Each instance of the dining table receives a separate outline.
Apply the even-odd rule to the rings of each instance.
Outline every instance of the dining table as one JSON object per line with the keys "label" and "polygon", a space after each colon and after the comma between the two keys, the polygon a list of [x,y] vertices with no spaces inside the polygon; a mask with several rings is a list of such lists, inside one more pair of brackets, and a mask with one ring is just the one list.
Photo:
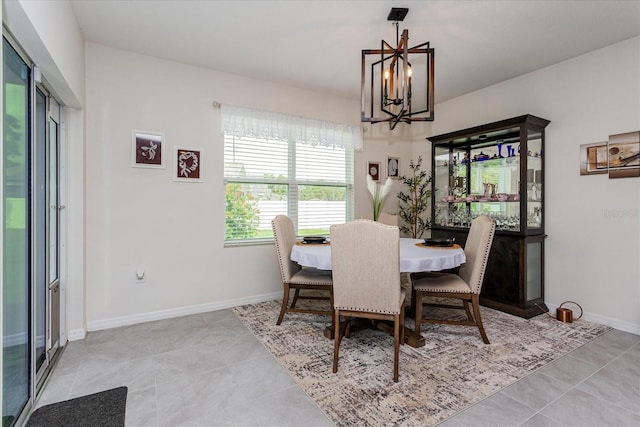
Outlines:
{"label": "dining table", "polygon": [[[424,243],[426,239],[400,238],[399,248],[400,254],[400,273],[432,272],[456,268],[466,261],[464,251],[457,243],[450,246],[430,246]],[[312,267],[323,270],[331,270],[331,251],[330,240],[326,239],[325,243],[312,243],[308,244],[303,241],[298,241],[292,248],[290,258],[302,266]]]}
{"label": "dining table", "polygon": [[[399,246],[400,264],[400,273],[415,273],[430,272],[454,269],[467,261],[463,248],[456,244],[448,246],[433,246],[425,243],[425,239],[405,238],[400,238]],[[325,240],[321,240],[308,243],[299,240],[293,245],[290,256],[291,260],[305,267],[312,267],[322,270],[332,270],[330,238]],[[420,347],[425,345],[424,337],[408,328],[405,332],[405,342],[412,347]],[[326,328],[324,334],[328,338],[333,338],[333,332],[332,328]],[[379,325],[384,329],[384,324]]]}

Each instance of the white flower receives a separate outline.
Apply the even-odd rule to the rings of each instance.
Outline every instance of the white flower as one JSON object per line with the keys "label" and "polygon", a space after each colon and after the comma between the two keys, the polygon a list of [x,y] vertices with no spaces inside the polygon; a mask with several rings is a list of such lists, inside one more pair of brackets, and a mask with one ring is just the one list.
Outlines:
{"label": "white flower", "polygon": [[388,177],[383,186],[381,186],[373,181],[372,177],[368,173],[367,178],[367,186],[368,190],[372,197],[373,209],[373,220],[377,221],[381,212],[386,196],[388,195],[391,189],[392,184],[392,180]]}

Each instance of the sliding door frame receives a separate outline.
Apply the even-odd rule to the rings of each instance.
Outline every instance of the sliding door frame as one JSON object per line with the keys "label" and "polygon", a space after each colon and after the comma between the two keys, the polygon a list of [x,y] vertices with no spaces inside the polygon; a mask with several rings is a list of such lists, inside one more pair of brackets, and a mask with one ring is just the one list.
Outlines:
{"label": "sliding door frame", "polygon": [[[64,282],[66,255],[65,191],[66,179],[65,109],[55,97],[39,70],[7,28],[3,27],[3,36],[29,69],[28,94],[28,156],[27,199],[29,204],[28,257],[29,319],[29,382],[27,402],[15,421],[15,425],[22,425],[33,407],[66,343],[66,327]],[[44,337],[44,359],[38,370],[36,355],[38,335],[38,310],[44,310]],[[42,126],[38,130],[37,99],[38,94],[44,95],[45,108]],[[6,378],[2,378],[2,372],[0,368],[0,385],[4,391]],[[39,300],[36,292],[44,292]],[[0,354],[0,364],[5,362]],[[44,186],[39,193],[38,185]],[[50,275],[53,267],[56,274]],[[51,184],[56,185],[52,193]],[[50,256],[54,250],[57,256]],[[0,331],[3,321],[0,317]],[[43,136],[45,141],[37,141]],[[4,304],[2,296],[0,304]],[[44,283],[38,284],[38,279]]]}

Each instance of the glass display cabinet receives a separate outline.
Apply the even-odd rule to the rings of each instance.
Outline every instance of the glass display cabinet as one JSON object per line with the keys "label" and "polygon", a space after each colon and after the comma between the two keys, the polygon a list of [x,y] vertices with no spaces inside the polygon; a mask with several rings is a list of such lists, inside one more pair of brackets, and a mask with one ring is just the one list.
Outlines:
{"label": "glass display cabinet", "polygon": [[480,300],[483,305],[526,318],[541,314],[545,309],[544,300],[544,130],[550,121],[531,115],[526,115],[427,138],[432,144],[432,237],[455,237],[460,244],[464,245],[472,219],[485,213],[495,220],[497,229],[486,271]]}

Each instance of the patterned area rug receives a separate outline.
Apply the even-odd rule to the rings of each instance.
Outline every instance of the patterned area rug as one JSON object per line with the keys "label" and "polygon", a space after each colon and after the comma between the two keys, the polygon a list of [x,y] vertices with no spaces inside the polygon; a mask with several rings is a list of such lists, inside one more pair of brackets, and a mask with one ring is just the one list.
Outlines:
{"label": "patterned area rug", "polygon": [[[393,355],[393,337],[377,330],[369,329],[354,332],[341,343],[338,373],[332,374],[333,341],[325,338],[322,333],[329,317],[287,313],[281,325],[275,325],[280,306],[280,300],[237,307],[232,311],[280,362],[294,379],[331,419],[338,426],[432,426],[496,392],[557,358],[608,331],[609,327],[580,320],[573,323],[562,323],[544,314],[528,320],[481,306],[483,322],[491,344],[484,345],[476,327],[423,324],[422,334],[426,339],[426,346],[416,349],[405,345],[401,346],[399,383],[392,381]],[[406,318],[407,326],[413,328],[413,319]]]}

